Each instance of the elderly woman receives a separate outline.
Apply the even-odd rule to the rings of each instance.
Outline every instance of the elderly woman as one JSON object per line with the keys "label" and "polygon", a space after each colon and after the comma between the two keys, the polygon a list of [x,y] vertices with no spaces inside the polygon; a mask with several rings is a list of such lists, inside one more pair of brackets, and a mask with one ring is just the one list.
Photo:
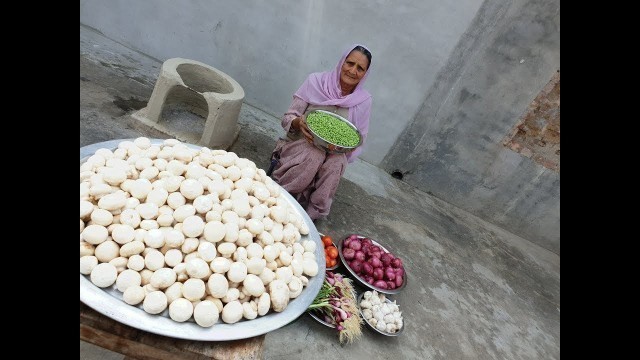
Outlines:
{"label": "elderly woman", "polygon": [[370,71],[372,53],[364,46],[357,44],[348,48],[339,61],[335,69],[331,71],[310,74],[293,96],[293,101],[281,120],[288,137],[279,139],[272,155],[274,167],[272,178],[297,199],[312,220],[323,218],[328,215],[340,180],[347,164],[353,162],[362,151],[362,145],[347,154],[329,154],[312,144],[312,136],[305,121],[306,113],[319,109],[333,112],[347,119],[358,128],[364,141],[368,133],[372,96],[362,87]]}

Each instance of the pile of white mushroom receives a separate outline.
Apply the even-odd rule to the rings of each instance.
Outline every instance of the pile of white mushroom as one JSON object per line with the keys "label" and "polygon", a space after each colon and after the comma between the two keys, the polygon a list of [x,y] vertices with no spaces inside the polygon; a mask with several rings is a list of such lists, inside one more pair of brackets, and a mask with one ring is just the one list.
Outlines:
{"label": "pile of white mushroom", "polygon": [[363,317],[374,327],[378,330],[389,333],[396,333],[403,327],[403,320],[401,312],[395,300],[391,302],[387,299],[385,295],[374,290],[365,292],[361,301],[360,306],[362,310]]}
{"label": "pile of white mushroom", "polygon": [[210,327],[220,319],[226,323],[235,323],[244,318],[250,320],[268,313],[271,309],[276,312],[284,311],[290,300],[299,296],[311,277],[317,275],[316,242],[300,239],[310,231],[303,219],[280,192],[279,186],[251,161],[224,150],[212,150],[205,147],[196,150],[175,139],[167,139],[157,146],[145,137],[121,142],[115,150],[100,148],[80,166],[80,273],[89,276],[92,283],[101,288],[114,287],[122,292],[124,303],[141,307],[150,314],[160,314],[168,308],[169,317],[178,323],[192,319],[201,326]]}

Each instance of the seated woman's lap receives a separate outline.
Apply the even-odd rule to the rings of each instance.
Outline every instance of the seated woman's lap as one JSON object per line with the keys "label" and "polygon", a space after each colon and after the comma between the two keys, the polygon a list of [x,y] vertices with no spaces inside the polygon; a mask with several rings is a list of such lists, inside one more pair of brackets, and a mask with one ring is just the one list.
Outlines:
{"label": "seated woman's lap", "polygon": [[303,138],[285,144],[280,151],[279,163],[273,173],[273,179],[287,191],[294,194],[304,191],[312,182],[316,174],[325,160],[326,153],[308,142]]}
{"label": "seated woman's lap", "polygon": [[[309,143],[304,139],[299,139],[288,143],[283,146],[280,152],[279,164],[273,172],[273,177],[275,181],[281,185],[284,189],[293,194],[301,193],[306,190],[315,185],[321,185],[315,182],[325,183],[331,187],[336,187],[343,173],[347,163],[345,154],[328,154]],[[330,189],[327,194],[331,196],[335,193],[335,189]]]}

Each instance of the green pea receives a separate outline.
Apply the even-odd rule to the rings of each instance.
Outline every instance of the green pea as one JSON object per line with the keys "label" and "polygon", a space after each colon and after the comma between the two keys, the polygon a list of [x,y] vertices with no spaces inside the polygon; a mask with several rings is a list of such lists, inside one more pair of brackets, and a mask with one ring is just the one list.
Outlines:
{"label": "green pea", "polygon": [[308,115],[306,119],[308,127],[317,135],[328,142],[344,147],[354,147],[359,143],[360,139],[359,135],[352,127],[340,120],[328,114],[317,112],[313,112]]}

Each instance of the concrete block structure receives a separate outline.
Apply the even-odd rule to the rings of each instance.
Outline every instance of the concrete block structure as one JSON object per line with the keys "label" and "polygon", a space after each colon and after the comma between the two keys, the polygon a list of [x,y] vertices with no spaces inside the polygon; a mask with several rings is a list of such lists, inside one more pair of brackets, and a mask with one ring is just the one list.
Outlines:
{"label": "concrete block structure", "polygon": [[[197,61],[181,58],[171,58],[164,62],[147,106],[132,115],[134,120],[147,127],[182,141],[208,147],[214,149],[226,149],[230,147],[237,137],[239,131],[238,118],[245,94],[243,89],[238,82],[223,72],[209,65]],[[165,107],[176,104],[186,107],[192,113],[206,120],[201,135],[196,135],[192,132],[186,132],[177,127],[173,127],[163,117]],[[194,123],[191,129],[198,126]]]}

